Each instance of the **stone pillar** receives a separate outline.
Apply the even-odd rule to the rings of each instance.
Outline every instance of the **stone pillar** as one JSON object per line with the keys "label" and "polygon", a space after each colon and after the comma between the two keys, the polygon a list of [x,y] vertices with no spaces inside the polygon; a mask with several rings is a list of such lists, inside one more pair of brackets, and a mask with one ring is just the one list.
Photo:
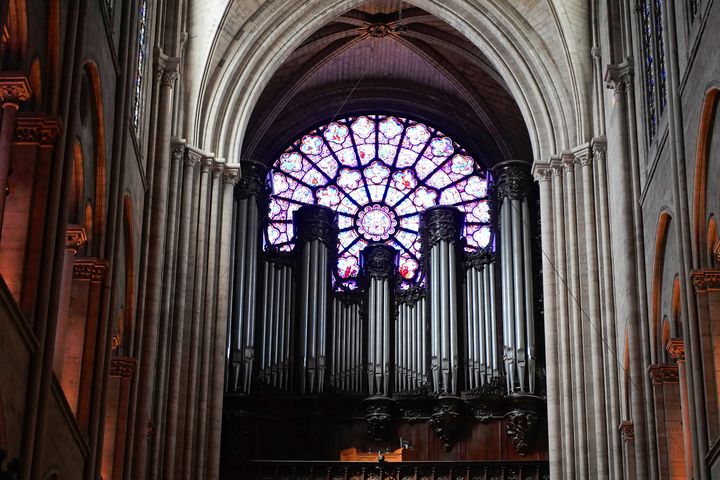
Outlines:
{"label": "stone pillar", "polygon": [[195,180],[201,156],[198,152],[186,149],[183,156],[183,164],[180,213],[180,228],[178,236],[178,246],[176,280],[173,298],[173,323],[172,340],[170,352],[169,373],[163,466],[164,478],[174,478],[175,460],[177,440],[177,431],[179,422],[180,384],[181,378],[184,373],[182,367],[183,344],[185,328],[185,312],[188,299],[192,297],[192,292],[187,281],[190,250],[190,234],[194,200],[199,197],[199,184]]}
{"label": "stone pillar", "polygon": [[458,335],[459,322],[458,291],[457,285],[458,277],[458,250],[464,222],[464,214],[454,207],[439,206],[429,208],[420,214],[420,231],[423,251],[429,261],[428,290],[429,294],[431,361],[432,381],[434,392],[453,396],[458,393],[459,375],[461,371],[459,364]]}
{"label": "stone pillar", "polygon": [[243,161],[241,165],[241,177],[235,190],[236,218],[234,261],[233,303],[231,316],[230,339],[230,382],[228,390],[250,393],[255,356],[256,285],[258,254],[261,235],[259,231],[259,218],[267,213],[267,167],[257,162]]}
{"label": "stone pillar", "polygon": [[677,364],[680,393],[683,429],[684,451],[685,456],[684,460],[686,476],[687,480],[693,478],[694,473],[693,450],[692,446],[693,442],[693,437],[690,428],[690,403],[688,389],[692,388],[688,383],[685,356],[685,345],[683,339],[671,339],[666,346],[669,355]]}
{"label": "stone pillar", "polygon": [[518,161],[510,161],[497,164],[496,171],[498,200],[500,204],[500,223],[502,290],[505,357],[508,393],[519,392],[534,393],[536,358],[535,345],[531,230],[532,217],[530,215],[527,195],[531,184],[528,164]]}
{"label": "stone pillar", "polygon": [[158,459],[148,459],[151,443],[147,428],[152,422],[152,408],[155,391],[155,381],[162,300],[164,256],[166,245],[167,214],[170,167],[170,143],[173,91],[174,85],[177,78],[180,59],[167,57],[161,55],[156,66],[160,79],[159,106],[155,147],[155,156],[152,186],[152,202],[150,216],[150,231],[148,243],[148,257],[143,316],[138,320],[144,323],[141,349],[136,414],[136,425],[133,453],[132,478],[144,478],[147,473],[148,463]]}
{"label": "stone pillar", "polygon": [[73,265],[78,249],[84,245],[87,239],[85,232],[84,227],[79,225],[68,225],[66,236],[66,245],[59,305],[58,312],[58,322],[54,355],[53,368],[55,373],[58,378],[62,378],[62,373],[65,356],[66,339],[68,318],[70,306],[70,299],[72,287],[73,271]]}
{"label": "stone pillar", "polygon": [[299,313],[300,317],[300,363],[298,371],[299,389],[300,394],[318,394],[323,393],[326,361],[326,345],[331,274],[331,261],[334,257],[337,246],[337,217],[335,211],[323,206],[304,206],[294,212],[294,223],[298,243],[296,248],[300,255],[299,266],[300,286],[298,294],[300,301]]}
{"label": "stone pillar", "polygon": [[205,289],[207,246],[208,212],[209,208],[208,203],[210,192],[210,175],[213,162],[212,158],[204,158],[201,165],[197,231],[195,250],[196,254],[193,297],[192,302],[191,337],[189,341],[189,350],[188,378],[186,388],[186,406],[183,463],[181,474],[184,480],[191,480],[194,462],[198,460],[196,454],[197,450],[196,441],[197,403],[198,397],[197,393],[201,347],[201,334]]}
{"label": "stone pillar", "polygon": [[546,377],[548,420],[548,447],[551,478],[563,478],[563,467],[560,397],[560,359],[558,349],[558,311],[556,297],[556,289],[565,287],[556,283],[554,244],[554,226],[552,196],[552,170],[549,166],[537,167],[534,172],[535,178],[539,185],[540,199],[541,235],[543,242],[542,248],[544,253],[542,258],[544,314],[543,318],[545,337]]}
{"label": "stone pillar", "polygon": [[592,392],[595,456],[596,471],[599,478],[609,478],[608,456],[607,419],[606,412],[605,379],[603,361],[603,347],[602,343],[603,333],[601,329],[599,271],[597,248],[597,238],[595,212],[596,207],[593,177],[593,150],[588,150],[576,155],[579,162],[582,178],[582,201],[584,220],[584,236],[585,240],[586,268],[585,274],[587,281],[588,307],[586,312],[590,326],[591,360],[592,377],[593,379]]}
{"label": "stone pillar", "polygon": [[212,170],[212,186],[210,198],[206,282],[204,297],[204,317],[202,341],[202,358],[198,392],[199,396],[198,421],[197,460],[195,471],[195,478],[207,478],[205,468],[207,456],[207,439],[211,382],[211,365],[213,357],[213,340],[215,335],[216,321],[216,304],[218,257],[219,220],[223,195],[222,181],[224,162],[215,160]]}
{"label": "stone pillar", "polygon": [[[106,438],[112,434],[114,449],[106,449],[107,455],[103,461],[103,478],[110,480],[122,480],[124,472],[124,460],[129,416],[130,388],[136,368],[136,360],[128,357],[112,357],[110,365],[110,377],[117,380],[118,384],[116,403],[116,422],[114,426],[106,426]],[[110,475],[106,476],[106,467]],[[111,442],[105,441],[106,445]]]}
{"label": "stone pillar", "polygon": [[225,377],[225,370],[227,363],[227,348],[228,317],[231,298],[230,285],[230,269],[232,249],[232,238],[234,198],[234,189],[239,179],[240,165],[228,164],[223,171],[222,196],[222,208],[220,216],[219,249],[219,263],[220,269],[218,277],[216,321],[212,359],[212,379],[209,421],[207,479],[214,480],[219,478],[220,447]]}
{"label": "stone pillar", "polygon": [[[397,265],[398,251],[391,246],[374,242],[363,249],[361,257],[364,278],[367,285],[366,308],[368,319],[368,355],[367,370],[369,395],[390,396],[391,360],[391,327],[394,309],[392,302],[391,293]],[[408,337],[404,336],[400,341],[407,345]],[[396,385],[393,390],[398,390]]]}
{"label": "stone pillar", "polygon": [[2,231],[6,197],[8,189],[8,176],[10,171],[11,153],[13,135],[15,128],[17,113],[21,103],[29,99],[31,94],[30,87],[26,77],[22,74],[5,74],[0,77],[0,101],[2,101],[2,122],[0,126],[0,236],[2,235]]}

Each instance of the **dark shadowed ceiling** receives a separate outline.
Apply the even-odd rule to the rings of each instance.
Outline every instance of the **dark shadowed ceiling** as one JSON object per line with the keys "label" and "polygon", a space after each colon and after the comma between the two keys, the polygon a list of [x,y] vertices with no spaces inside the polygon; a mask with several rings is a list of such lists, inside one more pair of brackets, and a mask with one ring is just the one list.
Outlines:
{"label": "dark shadowed ceiling", "polygon": [[519,110],[500,77],[481,52],[458,32],[442,21],[422,10],[396,0],[370,0],[356,9],[347,12],[316,32],[290,55],[268,84],[254,110],[243,145],[243,156],[268,163],[273,161],[283,148],[304,131],[337,118],[360,112],[394,113],[425,121],[441,129],[476,155],[479,161],[487,166],[509,159],[533,159],[525,124]]}

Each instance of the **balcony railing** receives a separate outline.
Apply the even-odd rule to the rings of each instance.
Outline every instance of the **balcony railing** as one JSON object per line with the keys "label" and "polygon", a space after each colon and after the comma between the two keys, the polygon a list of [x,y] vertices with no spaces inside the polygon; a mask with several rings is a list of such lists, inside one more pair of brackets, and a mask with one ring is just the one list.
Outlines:
{"label": "balcony railing", "polygon": [[416,461],[395,463],[383,462],[377,463],[363,462],[312,461],[253,461],[250,467],[254,479],[261,480],[545,480],[550,479],[548,462],[532,461],[515,462],[509,461],[485,462]]}

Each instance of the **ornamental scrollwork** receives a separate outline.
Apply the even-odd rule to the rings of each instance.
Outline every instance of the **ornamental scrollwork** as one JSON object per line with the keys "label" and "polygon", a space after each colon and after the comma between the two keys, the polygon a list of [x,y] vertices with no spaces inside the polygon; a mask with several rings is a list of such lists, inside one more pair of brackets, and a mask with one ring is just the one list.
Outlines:
{"label": "ornamental scrollwork", "polygon": [[297,237],[302,244],[314,240],[318,240],[324,244],[328,249],[334,250],[336,246],[337,236],[337,226],[336,213],[331,209],[323,206],[311,205],[305,205],[294,212],[294,221]]}
{"label": "ornamental scrollwork", "polygon": [[463,228],[464,220],[464,214],[455,207],[443,206],[439,206],[429,208],[420,214],[420,232],[423,242],[423,249],[427,254],[435,245],[441,241],[453,242],[459,240]]}
{"label": "ornamental scrollwork", "polygon": [[496,184],[497,193],[500,200],[507,198],[514,200],[520,200],[526,196],[531,184],[531,178],[529,172],[528,166],[523,163],[517,162],[500,164],[497,170],[498,176],[498,180]]}
{"label": "ornamental scrollwork", "polygon": [[236,191],[239,199],[248,199],[252,197],[262,197],[267,196],[270,192],[267,180],[267,176],[268,170],[266,166],[258,162],[249,160],[245,160],[240,163],[241,167],[241,175],[237,182]]}
{"label": "ornamental scrollwork", "polygon": [[531,445],[535,435],[536,428],[539,422],[539,417],[537,413],[529,410],[517,410],[509,413],[505,416],[505,420],[506,432],[518,454],[523,456],[527,454],[530,450]]}
{"label": "ornamental scrollwork", "polygon": [[464,423],[464,403],[460,398],[448,396],[446,397],[440,397],[433,406],[433,412],[427,422],[443,443],[443,447],[446,452],[451,450],[455,443],[456,439],[462,428]]}
{"label": "ornamental scrollwork", "polygon": [[396,270],[397,250],[391,246],[384,244],[371,244],[364,248],[362,253],[363,259],[363,265],[364,273],[367,278],[382,279],[392,279]]}
{"label": "ornamental scrollwork", "polygon": [[486,266],[490,265],[494,262],[495,258],[494,252],[489,248],[480,249],[473,252],[466,253],[465,258],[464,264],[467,269],[474,268],[481,270]]}
{"label": "ornamental scrollwork", "polygon": [[373,441],[378,442],[387,439],[392,420],[392,415],[394,408],[394,401],[385,397],[372,397],[364,400],[366,412],[365,419],[368,425],[368,434]]}

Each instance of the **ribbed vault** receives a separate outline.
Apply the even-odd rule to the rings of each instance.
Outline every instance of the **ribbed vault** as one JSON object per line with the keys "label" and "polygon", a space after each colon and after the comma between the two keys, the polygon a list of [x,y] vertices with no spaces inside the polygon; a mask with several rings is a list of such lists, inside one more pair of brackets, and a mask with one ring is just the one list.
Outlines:
{"label": "ribbed vault", "polygon": [[334,115],[376,108],[377,103],[443,124],[454,115],[459,130],[453,133],[494,163],[511,158],[545,159],[585,140],[586,86],[574,84],[575,70],[589,66],[589,55],[579,55],[586,40],[560,27],[571,16],[586,15],[582,2],[480,0],[476,2],[421,0],[411,2],[354,0],[267,2],[251,13],[243,2],[230,0],[205,63],[189,66],[187,83],[198,84],[199,97],[190,99],[186,135],[204,148],[227,158],[253,158],[269,162],[279,147],[302,128],[329,119]]}

